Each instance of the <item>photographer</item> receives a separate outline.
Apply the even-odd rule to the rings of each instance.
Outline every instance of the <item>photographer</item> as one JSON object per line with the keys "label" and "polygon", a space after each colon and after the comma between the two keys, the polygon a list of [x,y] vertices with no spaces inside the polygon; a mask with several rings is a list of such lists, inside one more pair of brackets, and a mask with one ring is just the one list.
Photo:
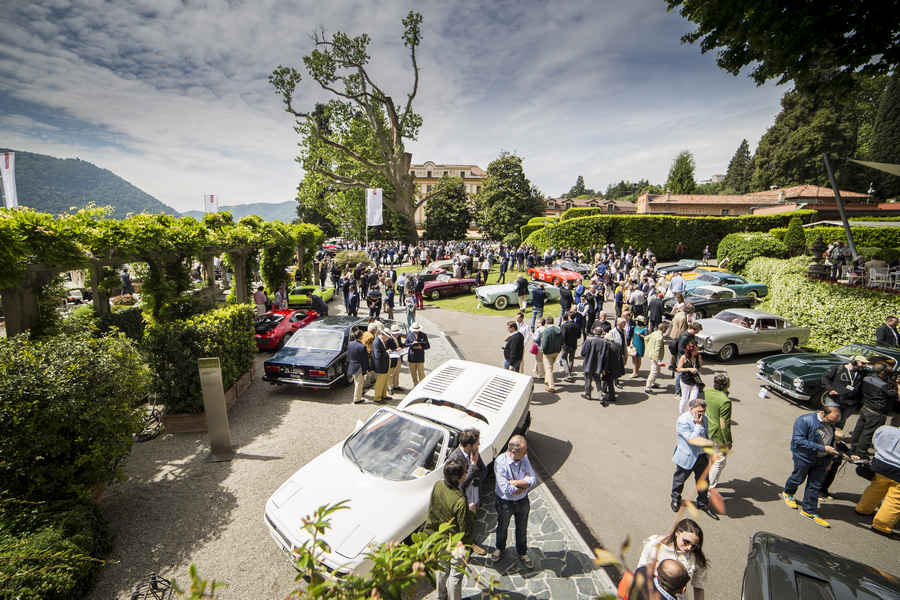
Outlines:
{"label": "photographer", "polygon": [[876,429],[886,423],[887,417],[891,412],[894,404],[898,398],[897,385],[895,377],[885,362],[873,360],[871,373],[864,377],[862,384],[862,406],[857,423],[852,435],[851,444],[851,454],[856,457],[867,457],[872,438]]}
{"label": "photographer", "polygon": [[[900,428],[886,424],[876,430],[873,438],[876,455],[871,464],[871,468],[874,473],[874,478],[862,495],[855,508],[856,512],[861,515],[870,515],[875,513],[872,524],[872,531],[889,537],[893,537],[893,528],[900,519]],[[880,502],[880,508],[874,513]]]}
{"label": "photographer", "polygon": [[[856,411],[859,405],[862,387],[862,383],[865,373],[864,368],[870,363],[863,355],[854,356],[845,364],[832,366],[822,377],[822,384],[828,395],[830,403],[836,404],[840,410],[840,419],[834,426],[838,429],[843,429],[848,417]],[[820,498],[830,499],[830,487],[836,477],[837,471],[842,463],[842,457],[832,457],[823,483]]]}

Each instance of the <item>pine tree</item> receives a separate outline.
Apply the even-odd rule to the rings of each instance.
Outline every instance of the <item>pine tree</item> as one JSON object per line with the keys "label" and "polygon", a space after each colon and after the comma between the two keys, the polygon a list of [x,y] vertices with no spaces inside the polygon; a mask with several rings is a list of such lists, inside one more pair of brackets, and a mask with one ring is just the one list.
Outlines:
{"label": "pine tree", "polygon": [[[900,69],[898,69],[887,85],[882,95],[877,112],[871,144],[871,152],[870,157],[872,161],[896,164],[900,163]],[[875,186],[875,195],[879,198],[886,199],[900,196],[900,177],[885,173],[878,172],[871,176]]]}
{"label": "pine tree", "polygon": [[749,145],[746,139],[743,139],[731,160],[724,181],[724,187],[741,194],[749,192],[753,169],[753,161],[749,149]]}
{"label": "pine tree", "polygon": [[692,194],[696,188],[696,184],[694,176],[695,170],[695,163],[694,158],[691,152],[686,150],[680,153],[675,159],[669,172],[666,186],[669,192],[675,194]]}

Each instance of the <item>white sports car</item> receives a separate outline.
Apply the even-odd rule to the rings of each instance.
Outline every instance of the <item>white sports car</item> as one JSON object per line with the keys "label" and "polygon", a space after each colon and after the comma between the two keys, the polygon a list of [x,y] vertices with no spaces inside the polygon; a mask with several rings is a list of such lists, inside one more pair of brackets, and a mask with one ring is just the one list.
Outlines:
{"label": "white sports car", "polygon": [[265,522],[274,540],[289,555],[309,537],[302,527],[302,519],[322,506],[349,499],[349,510],[333,513],[325,539],[332,550],[321,559],[325,567],[342,573],[365,573],[372,567],[364,555],[369,548],[390,541],[402,541],[425,522],[433,485],[443,477],[442,466],[450,452],[456,448],[459,431],[473,426],[480,431],[480,454],[487,465],[501,451],[514,433],[524,433],[530,425],[529,407],[533,389],[532,377],[485,364],[451,359],[431,373],[411,391],[396,409],[387,406],[379,407],[367,421],[357,423],[356,431],[297,471],[268,499],[265,509]]}

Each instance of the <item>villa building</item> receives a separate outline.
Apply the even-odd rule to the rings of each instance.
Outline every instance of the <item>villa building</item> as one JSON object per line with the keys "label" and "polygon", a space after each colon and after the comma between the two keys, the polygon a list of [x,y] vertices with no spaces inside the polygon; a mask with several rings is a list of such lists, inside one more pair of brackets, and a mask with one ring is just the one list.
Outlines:
{"label": "villa building", "polygon": [[[417,201],[430,194],[443,176],[456,177],[463,179],[466,193],[471,203],[476,193],[480,190],[486,176],[486,172],[476,165],[470,164],[439,164],[428,161],[422,164],[412,164],[410,172],[413,176],[416,189],[416,197]],[[423,227],[425,220],[425,208],[426,202],[417,209],[415,215],[415,222],[417,227]]]}

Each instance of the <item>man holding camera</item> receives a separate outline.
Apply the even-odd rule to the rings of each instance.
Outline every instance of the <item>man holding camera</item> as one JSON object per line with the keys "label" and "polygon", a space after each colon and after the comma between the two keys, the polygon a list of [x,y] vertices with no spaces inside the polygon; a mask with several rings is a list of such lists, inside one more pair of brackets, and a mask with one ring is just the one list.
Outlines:
{"label": "man holding camera", "polygon": [[884,361],[872,361],[871,373],[864,377],[862,383],[862,407],[851,440],[851,455],[858,457],[867,457],[875,430],[886,423],[887,417],[891,412],[894,404],[898,398],[897,384],[894,375]]}

